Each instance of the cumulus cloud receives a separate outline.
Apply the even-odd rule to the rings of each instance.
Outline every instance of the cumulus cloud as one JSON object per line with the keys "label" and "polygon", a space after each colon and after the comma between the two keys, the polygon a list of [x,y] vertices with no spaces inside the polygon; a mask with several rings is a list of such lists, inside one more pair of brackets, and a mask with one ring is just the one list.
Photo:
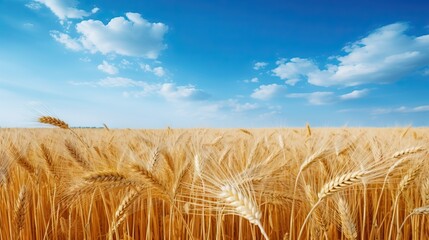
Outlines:
{"label": "cumulus cloud", "polygon": [[160,66],[152,68],[150,65],[146,64],[140,64],[141,69],[146,72],[150,72],[159,77],[163,77],[165,75],[165,71],[163,67]]}
{"label": "cumulus cloud", "polygon": [[311,93],[298,93],[288,94],[287,97],[292,98],[303,98],[307,99],[310,104],[315,105],[323,105],[327,104],[332,103],[335,101],[335,94],[332,92],[313,92]]}
{"label": "cumulus cloud", "polygon": [[314,72],[318,69],[312,61],[306,59],[298,58],[292,58],[288,63],[286,59],[278,60],[278,66],[272,71],[274,75],[279,77],[280,79],[285,80],[285,83],[293,86],[298,82],[306,77],[310,73]]}
{"label": "cumulus cloud", "polygon": [[[73,19],[80,19],[84,17],[89,16],[91,13],[85,11],[80,9],[77,9],[77,1],[73,0],[35,0],[36,3],[40,3],[44,5],[50,9],[60,20]],[[33,4],[27,4],[26,6],[29,7],[28,5],[33,6],[37,6]]]}
{"label": "cumulus cloud", "polygon": [[373,114],[379,114],[398,113],[412,113],[425,112],[429,112],[429,105],[421,105],[423,106],[411,107],[407,107],[403,106],[396,108],[380,108],[373,111]]}
{"label": "cumulus cloud", "polygon": [[268,85],[262,85],[255,89],[251,95],[252,98],[263,100],[267,100],[272,98],[282,93],[285,89],[285,87],[281,85],[275,84],[270,84]]}
{"label": "cumulus cloud", "polygon": [[342,100],[348,100],[357,99],[361,98],[365,96],[369,93],[369,90],[367,89],[363,89],[361,90],[355,90],[349,93],[341,95],[340,98]]}
{"label": "cumulus cloud", "polygon": [[56,41],[62,44],[67,48],[74,51],[79,51],[83,49],[83,48],[81,44],[78,40],[71,38],[68,34],[62,33],[58,31],[51,31],[50,34]]}
{"label": "cumulus cloud", "polygon": [[397,80],[413,72],[429,65],[429,35],[413,36],[406,34],[409,25],[403,23],[395,23],[377,29],[365,37],[355,42],[345,46],[343,49],[344,54],[331,58],[338,63],[326,65],[324,68],[319,68],[315,63],[307,59],[294,58],[289,61],[279,61],[277,68],[273,69],[274,74],[283,79],[292,80],[293,83],[305,78],[311,84],[319,86],[354,86],[373,83],[389,83]]}
{"label": "cumulus cloud", "polygon": [[126,14],[126,18],[122,17],[118,17],[111,19],[107,25],[98,20],[88,20],[82,21],[76,25],[76,30],[80,35],[79,40],[85,49],[93,53],[100,52],[104,54],[112,53],[127,56],[143,57],[151,59],[156,59],[161,51],[167,47],[163,42],[164,35],[168,31],[168,27],[162,23],[150,23],[139,14],[130,12]]}
{"label": "cumulus cloud", "polygon": [[266,62],[256,62],[253,67],[254,70],[258,70],[263,69],[269,64]]}
{"label": "cumulus cloud", "polygon": [[102,64],[98,65],[97,68],[101,71],[105,72],[105,73],[113,75],[118,73],[118,68],[117,68],[113,65],[108,63],[107,61],[103,61]]}

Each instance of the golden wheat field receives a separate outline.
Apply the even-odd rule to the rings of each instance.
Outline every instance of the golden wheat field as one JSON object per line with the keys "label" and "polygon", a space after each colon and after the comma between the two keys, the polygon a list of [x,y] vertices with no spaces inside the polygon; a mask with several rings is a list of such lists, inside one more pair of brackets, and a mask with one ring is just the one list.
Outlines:
{"label": "golden wheat field", "polygon": [[429,129],[425,128],[325,128],[227,129],[192,129],[134,130],[92,129],[73,129],[60,120],[52,122],[40,119],[57,127],[42,129],[0,129],[0,216],[0,239],[425,239],[429,234],[429,161],[428,157]]}

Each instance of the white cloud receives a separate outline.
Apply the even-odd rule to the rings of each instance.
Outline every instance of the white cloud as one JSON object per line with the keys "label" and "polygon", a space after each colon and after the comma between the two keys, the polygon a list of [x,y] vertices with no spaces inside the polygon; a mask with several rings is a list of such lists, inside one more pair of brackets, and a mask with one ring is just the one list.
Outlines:
{"label": "white cloud", "polygon": [[[232,111],[237,112],[245,112],[255,110],[260,108],[260,106],[259,105],[255,103],[251,103],[247,102],[245,103],[240,103],[238,100],[234,99],[228,99],[223,105],[224,105],[232,110]],[[221,102],[220,105],[222,105],[223,104]]]}
{"label": "white cloud", "polygon": [[412,113],[425,112],[429,112],[429,105],[421,105],[423,106],[411,107],[407,107],[403,106],[396,108],[383,108],[375,109],[373,112],[373,114],[379,114],[398,113]]}
{"label": "white cloud", "polygon": [[172,101],[181,100],[202,100],[206,99],[210,96],[209,95],[203,91],[199,89],[195,88],[196,87],[191,85],[183,86],[177,86],[173,83],[164,83],[163,85],[162,83],[160,90],[159,89],[159,94],[164,97],[168,100]]}
{"label": "white cloud", "polygon": [[287,97],[294,98],[303,98],[307,99],[310,104],[315,105],[323,105],[327,104],[332,103],[335,101],[335,96],[333,92],[314,92],[312,93],[298,93],[288,94]]}
{"label": "white cloud", "polygon": [[81,22],[76,25],[77,32],[80,34],[79,41],[82,43],[83,47],[93,53],[100,52],[103,54],[113,53],[126,56],[144,57],[151,59],[156,59],[161,51],[167,47],[163,42],[163,38],[168,29],[166,25],[162,23],[151,23],[141,17],[141,15],[137,13],[129,13],[126,14],[127,19],[123,17],[112,18],[106,26],[100,20],[86,20]]}
{"label": "white cloud", "polygon": [[117,88],[133,88],[136,90],[128,91],[124,91],[123,95],[127,97],[133,96],[134,97],[142,97],[150,95],[157,95],[162,97],[170,101],[200,101],[209,98],[209,94],[202,90],[195,87],[196,86],[190,85],[178,86],[174,83],[148,83],[144,81],[138,81],[127,78],[121,77],[108,77],[98,81],[86,82],[68,82],[72,85],[79,86],[83,86]]}
{"label": "white cloud", "polygon": [[365,96],[369,93],[369,90],[367,89],[363,89],[361,90],[355,90],[349,93],[341,95],[340,98],[342,100],[348,100],[357,99],[361,98]]}
{"label": "white cloud", "polygon": [[146,64],[140,64],[141,69],[146,72],[150,72],[159,77],[163,77],[165,75],[165,71],[163,67],[156,67],[152,68],[150,65]]}
{"label": "white cloud", "polygon": [[309,60],[300,58],[293,58],[288,62],[286,62],[286,59],[284,59],[277,61],[278,67],[272,70],[275,76],[278,76],[281,80],[286,80],[285,83],[293,86],[294,85],[301,80],[308,74],[317,70],[317,68],[313,62]]}
{"label": "white cloud", "polygon": [[84,62],[91,62],[91,59],[88,57],[82,57],[78,59],[81,61]]}
{"label": "white cloud", "polygon": [[108,77],[106,78],[101,80],[95,83],[98,85],[104,87],[129,87],[140,86],[144,86],[144,82],[140,81],[135,81],[131,79],[122,77]]}
{"label": "white cloud", "polygon": [[[274,74],[283,79],[292,80],[291,84],[305,78],[309,83],[319,86],[355,86],[363,84],[376,83],[389,83],[398,80],[406,75],[429,65],[429,35],[415,36],[408,35],[404,32],[408,29],[408,25],[404,23],[395,23],[377,29],[365,37],[342,48],[345,54],[331,58],[338,63],[325,65],[325,68],[319,69],[316,64],[306,59],[294,58],[288,62],[284,60],[278,62],[278,67],[273,70]],[[296,60],[300,60],[298,64]]]}
{"label": "white cloud", "polygon": [[34,24],[32,23],[25,23],[24,22],[23,27],[27,29],[31,29],[34,28]]}
{"label": "white cloud", "polygon": [[62,33],[58,31],[51,31],[50,34],[57,42],[61,43],[67,48],[74,51],[79,51],[83,49],[82,46],[79,41],[70,37],[70,36],[64,33]]}
{"label": "white cloud", "polygon": [[249,81],[248,79],[244,80],[245,83],[258,83],[259,81],[260,80],[256,77],[253,78],[252,77]]}
{"label": "white cloud", "polygon": [[102,64],[98,65],[97,67],[99,70],[112,75],[119,73],[118,68],[117,68],[113,65],[108,63],[107,61],[103,61]]}
{"label": "white cloud", "polygon": [[165,75],[165,71],[164,71],[163,67],[155,67],[154,69],[153,67],[153,72],[156,76],[161,77]]}
{"label": "white cloud", "polygon": [[[72,85],[79,86],[87,86],[98,87],[96,86],[103,87],[110,87],[112,88],[121,87],[125,88],[130,87],[147,87],[151,84],[149,84],[143,81],[136,81],[128,78],[120,77],[108,77],[98,81],[82,82],[78,82],[74,81],[68,82]],[[159,85],[152,85],[150,86],[155,86],[154,89],[159,88]]]}
{"label": "white cloud", "polygon": [[43,4],[51,10],[60,20],[73,19],[80,19],[84,17],[89,16],[91,13],[76,8],[77,6],[77,1],[73,0],[35,0],[35,2]]}
{"label": "white cloud", "polygon": [[253,69],[256,70],[264,69],[268,64],[269,63],[263,62],[256,62],[254,65]]}
{"label": "white cloud", "polygon": [[91,12],[93,14],[97,13],[100,9],[97,7],[96,7],[92,9]]}
{"label": "white cloud", "polygon": [[272,98],[278,95],[284,91],[285,89],[285,87],[277,84],[270,84],[268,85],[262,85],[255,89],[251,95],[252,98],[263,100],[267,100]]}
{"label": "white cloud", "polygon": [[24,5],[26,6],[26,7],[33,10],[39,10],[42,6],[40,3],[36,2],[30,2]]}

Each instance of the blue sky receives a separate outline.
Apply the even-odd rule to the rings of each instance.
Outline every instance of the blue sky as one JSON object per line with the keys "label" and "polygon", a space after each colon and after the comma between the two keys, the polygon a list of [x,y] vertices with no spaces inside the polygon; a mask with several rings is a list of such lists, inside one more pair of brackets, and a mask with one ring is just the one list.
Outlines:
{"label": "blue sky", "polygon": [[303,126],[307,121],[313,126],[428,126],[429,119],[429,3],[425,1],[255,1],[204,1],[128,0],[116,1],[29,0],[0,0],[0,127],[30,127],[39,126],[35,121],[40,114],[52,114],[65,120],[74,126],[100,126],[104,123],[111,127],[128,128],[198,127],[276,127]]}

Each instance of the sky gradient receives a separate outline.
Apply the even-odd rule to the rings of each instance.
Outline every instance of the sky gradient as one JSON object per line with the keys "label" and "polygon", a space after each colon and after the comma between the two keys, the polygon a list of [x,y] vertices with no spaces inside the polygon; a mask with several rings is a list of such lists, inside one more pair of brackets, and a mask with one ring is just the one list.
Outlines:
{"label": "sky gradient", "polygon": [[198,1],[134,0],[114,1],[35,0],[0,0],[0,127],[38,127],[37,117],[43,114],[50,114],[67,121],[73,126],[100,126],[104,123],[113,128],[218,127],[286,127],[304,126],[307,122],[314,126],[328,127],[351,126],[429,126],[429,3],[425,1],[255,1]]}

